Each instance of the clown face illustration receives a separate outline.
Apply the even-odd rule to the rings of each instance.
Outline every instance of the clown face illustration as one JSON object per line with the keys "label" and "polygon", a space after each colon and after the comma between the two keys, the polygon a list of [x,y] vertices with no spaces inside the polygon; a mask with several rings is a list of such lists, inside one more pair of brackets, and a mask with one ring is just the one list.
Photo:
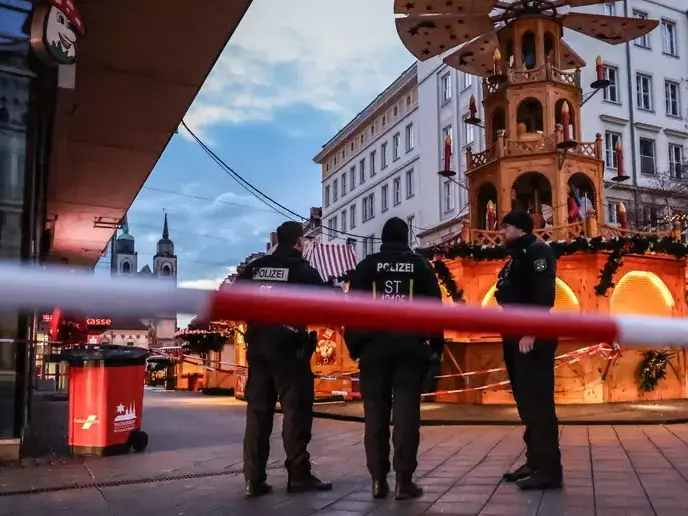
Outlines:
{"label": "clown face illustration", "polygon": [[76,34],[72,24],[61,10],[53,6],[49,8],[45,31],[45,42],[48,51],[55,60],[61,64],[73,64],[76,58]]}
{"label": "clown face illustration", "polygon": [[45,62],[63,65],[72,65],[76,59],[78,38],[85,36],[85,28],[82,20],[72,0],[48,0],[44,4],[37,6],[33,17],[31,43],[38,56],[42,58]]}

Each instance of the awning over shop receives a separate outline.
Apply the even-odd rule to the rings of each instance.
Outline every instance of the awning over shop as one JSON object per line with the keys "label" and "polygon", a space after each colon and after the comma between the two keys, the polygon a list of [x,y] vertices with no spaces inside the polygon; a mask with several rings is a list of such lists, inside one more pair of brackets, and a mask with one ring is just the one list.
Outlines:
{"label": "awning over shop", "polygon": [[307,250],[304,256],[319,273],[324,281],[328,281],[332,278],[338,278],[356,267],[357,262],[355,249],[351,246],[343,244],[325,244],[316,242]]}

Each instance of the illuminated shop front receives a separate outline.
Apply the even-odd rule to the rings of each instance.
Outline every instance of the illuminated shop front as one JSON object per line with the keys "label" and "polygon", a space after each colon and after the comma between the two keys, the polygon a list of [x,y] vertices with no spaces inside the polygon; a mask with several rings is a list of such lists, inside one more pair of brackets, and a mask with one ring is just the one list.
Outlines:
{"label": "illuminated shop front", "polygon": [[[250,4],[250,0],[215,0],[195,6],[181,0],[166,0],[164,9],[150,9],[151,2],[89,2],[77,0],[0,0],[0,260],[41,265],[60,264],[75,268],[93,268],[173,134],[218,57]],[[43,314],[0,311],[0,460],[16,457],[26,424],[30,422],[30,395],[39,378],[59,377],[59,370],[44,359],[52,352],[46,338]]]}

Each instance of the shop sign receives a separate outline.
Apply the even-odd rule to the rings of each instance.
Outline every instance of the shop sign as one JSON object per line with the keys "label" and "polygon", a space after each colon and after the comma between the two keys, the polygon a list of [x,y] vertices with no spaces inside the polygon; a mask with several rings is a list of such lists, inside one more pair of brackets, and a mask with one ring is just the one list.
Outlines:
{"label": "shop sign", "polygon": [[72,0],[45,0],[35,3],[32,21],[30,42],[33,50],[38,57],[47,64],[72,65],[76,59],[78,38],[85,36],[85,25]]}
{"label": "shop sign", "polygon": [[99,327],[108,326],[108,327],[112,325],[112,321],[111,319],[99,318],[87,318],[86,321],[87,325],[93,327]]}

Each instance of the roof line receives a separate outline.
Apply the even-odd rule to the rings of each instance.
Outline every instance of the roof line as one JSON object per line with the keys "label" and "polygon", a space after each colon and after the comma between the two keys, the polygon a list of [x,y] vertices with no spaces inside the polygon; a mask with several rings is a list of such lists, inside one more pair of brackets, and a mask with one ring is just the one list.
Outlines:
{"label": "roof line", "polygon": [[344,137],[349,135],[355,129],[367,118],[381,106],[390,97],[401,89],[410,78],[417,77],[417,62],[415,62],[398,76],[388,87],[375,97],[375,99],[371,102],[327,142],[322,146],[322,150],[312,160],[317,163],[335,144],[340,142]]}

